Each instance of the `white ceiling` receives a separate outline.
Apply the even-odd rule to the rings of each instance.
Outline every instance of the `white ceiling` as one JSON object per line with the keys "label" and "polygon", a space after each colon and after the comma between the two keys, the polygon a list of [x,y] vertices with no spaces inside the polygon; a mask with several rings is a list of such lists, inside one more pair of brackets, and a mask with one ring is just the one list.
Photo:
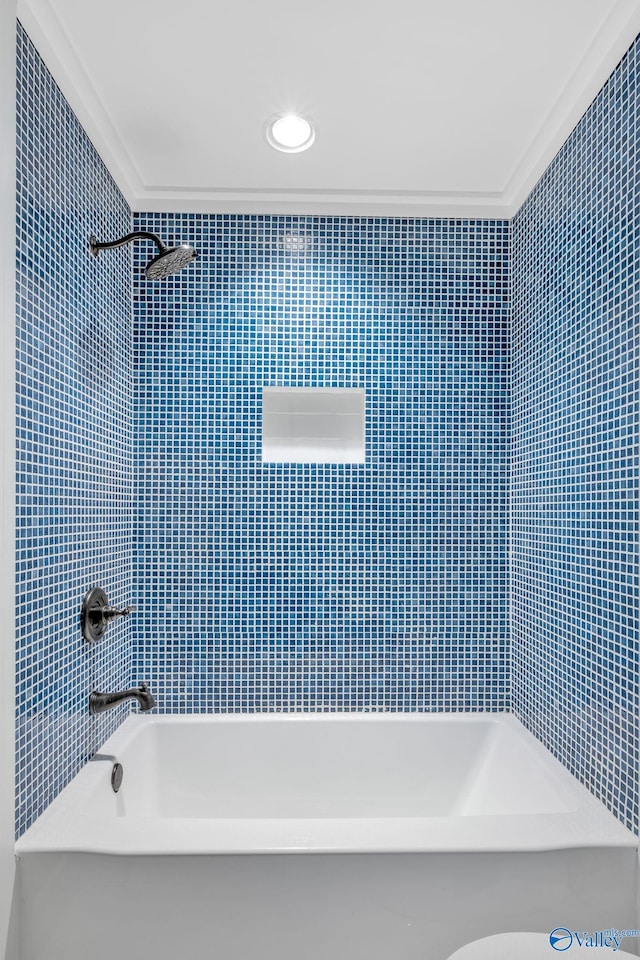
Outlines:
{"label": "white ceiling", "polygon": [[[224,0],[18,0],[18,15],[134,209],[167,211],[345,213],[362,215],[447,216],[512,216],[640,29],[640,0],[322,0]],[[285,110],[309,115],[317,124],[316,144],[305,154],[282,154],[271,149],[262,132],[267,118]]]}

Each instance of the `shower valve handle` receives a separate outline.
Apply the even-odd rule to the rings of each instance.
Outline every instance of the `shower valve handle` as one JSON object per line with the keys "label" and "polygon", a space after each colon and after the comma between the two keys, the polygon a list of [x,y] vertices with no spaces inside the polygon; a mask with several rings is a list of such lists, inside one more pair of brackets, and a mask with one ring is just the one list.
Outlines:
{"label": "shower valve handle", "polygon": [[85,594],[82,605],[80,622],[83,638],[89,642],[95,642],[102,638],[111,622],[127,616],[135,610],[135,606],[129,606],[119,609],[110,605],[106,593],[99,587],[94,587]]}
{"label": "shower valve handle", "polygon": [[121,617],[125,617],[135,611],[135,606],[126,606],[125,608],[119,609],[111,607],[104,607],[102,611],[102,615],[104,619],[109,621]]}

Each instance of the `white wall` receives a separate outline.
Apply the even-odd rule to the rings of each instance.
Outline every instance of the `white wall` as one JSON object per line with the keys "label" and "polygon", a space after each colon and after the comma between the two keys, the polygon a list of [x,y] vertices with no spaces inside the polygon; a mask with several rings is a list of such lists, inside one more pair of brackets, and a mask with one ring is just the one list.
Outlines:
{"label": "white wall", "polygon": [[0,957],[14,957],[15,945],[8,943],[14,882],[14,582],[14,483],[15,461],[14,431],[15,251],[15,32],[16,0],[0,0]]}

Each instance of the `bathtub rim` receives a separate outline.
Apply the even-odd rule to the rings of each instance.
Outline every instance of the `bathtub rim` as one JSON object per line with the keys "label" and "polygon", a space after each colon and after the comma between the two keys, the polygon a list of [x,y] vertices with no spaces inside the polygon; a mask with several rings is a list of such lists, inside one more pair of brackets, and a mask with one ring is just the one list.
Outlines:
{"label": "bathtub rim", "polygon": [[477,723],[506,725],[525,741],[575,798],[576,808],[568,813],[516,814],[428,817],[301,819],[242,818],[238,819],[159,818],[98,816],[84,810],[101,780],[108,790],[109,764],[88,762],[16,843],[16,856],[37,853],[95,853],[119,856],[275,854],[398,853],[518,853],[583,848],[638,848],[638,838],[613,816],[547,749],[512,712],[477,712],[387,713],[382,712],[352,713],[169,714],[130,715],[98,751],[118,756],[145,726],[205,724],[212,725],[259,723],[297,725],[306,723],[391,724]]}

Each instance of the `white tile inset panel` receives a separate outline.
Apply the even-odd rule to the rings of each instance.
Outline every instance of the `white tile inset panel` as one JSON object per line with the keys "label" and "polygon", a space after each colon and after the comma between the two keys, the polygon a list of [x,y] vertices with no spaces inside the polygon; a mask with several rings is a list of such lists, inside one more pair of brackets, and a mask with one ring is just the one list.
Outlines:
{"label": "white tile inset panel", "polygon": [[315,463],[363,463],[365,459],[365,433],[364,429],[365,391],[359,388],[292,388],[264,387],[263,391],[262,462]]}

